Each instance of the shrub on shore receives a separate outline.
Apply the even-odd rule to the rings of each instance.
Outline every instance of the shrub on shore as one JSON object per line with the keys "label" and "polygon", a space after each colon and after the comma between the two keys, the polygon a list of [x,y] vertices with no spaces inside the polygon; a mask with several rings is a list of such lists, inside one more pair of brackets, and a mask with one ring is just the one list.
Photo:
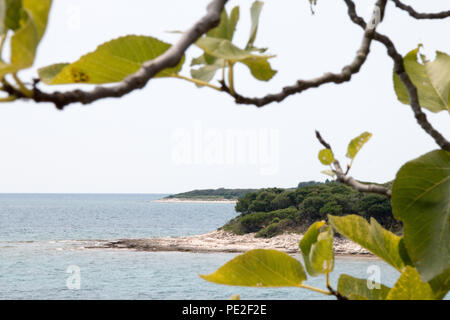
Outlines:
{"label": "shrub on shore", "polygon": [[241,214],[224,225],[221,229],[238,234],[257,232],[256,236],[269,238],[287,231],[296,232],[304,232],[311,223],[322,220],[326,220],[328,214],[339,216],[350,214],[360,215],[369,220],[372,216],[386,228],[394,232],[399,232],[402,228],[401,223],[393,217],[390,201],[385,197],[380,195],[360,193],[349,187],[335,182],[319,183],[308,182],[304,184],[300,183],[297,189],[283,189],[277,188],[263,189],[249,193],[239,199],[235,208]]}

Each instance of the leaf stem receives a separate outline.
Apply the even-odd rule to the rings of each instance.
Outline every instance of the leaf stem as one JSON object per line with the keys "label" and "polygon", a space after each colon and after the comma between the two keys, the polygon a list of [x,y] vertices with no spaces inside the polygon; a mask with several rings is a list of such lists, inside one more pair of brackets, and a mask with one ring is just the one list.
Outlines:
{"label": "leaf stem", "polygon": [[346,169],[345,175],[347,175],[351,168],[352,167],[354,158],[352,158],[350,162],[347,166],[347,171]]}
{"label": "leaf stem", "polygon": [[[225,70],[227,65],[227,61],[225,60],[223,60],[222,73],[222,83],[225,83]],[[449,111],[450,113],[450,110]]]}
{"label": "leaf stem", "polygon": [[180,79],[181,79],[197,84],[197,85],[206,86],[219,91],[223,91],[222,90],[220,87],[216,86],[204,81],[187,77],[178,74],[174,74],[173,77]]}
{"label": "leaf stem", "polygon": [[13,96],[10,96],[6,97],[0,98],[0,103],[9,102],[13,101],[17,99],[17,97]]}
{"label": "leaf stem", "polygon": [[16,73],[13,73],[12,75],[15,81],[19,87],[21,92],[26,96],[30,98],[33,96],[33,92],[27,88],[26,87],[23,83],[19,78]]}
{"label": "leaf stem", "polygon": [[348,298],[342,295],[336,290],[333,289],[330,283],[329,278],[329,273],[326,273],[326,285],[330,295],[334,295],[338,300],[348,300]]}
{"label": "leaf stem", "polygon": [[235,94],[234,85],[234,74],[233,69],[234,63],[232,61],[228,61],[229,66],[228,79],[230,92],[233,96]]}
{"label": "leaf stem", "polygon": [[332,295],[332,293],[328,291],[324,290],[314,287],[304,284],[300,284],[299,287],[310,290],[321,293],[327,295]]}

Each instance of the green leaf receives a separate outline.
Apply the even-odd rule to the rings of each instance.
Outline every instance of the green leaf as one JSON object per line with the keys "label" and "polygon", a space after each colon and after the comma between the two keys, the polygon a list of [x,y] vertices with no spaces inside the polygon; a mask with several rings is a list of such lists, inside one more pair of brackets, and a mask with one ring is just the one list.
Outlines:
{"label": "green leaf", "polygon": [[201,65],[205,64],[207,63],[204,55],[202,55],[200,56],[192,59],[190,66]]}
{"label": "green leaf", "polygon": [[233,38],[236,28],[238,22],[240,17],[240,11],[238,6],[237,6],[233,8],[230,14],[229,21],[229,40],[231,41]]}
{"label": "green leaf", "polygon": [[431,288],[436,299],[443,299],[449,291],[450,289],[450,269],[447,269],[445,272],[439,275],[428,282]]}
{"label": "green leaf", "polygon": [[5,25],[5,21],[7,14],[7,9],[6,0],[0,0],[0,34],[1,34],[5,33],[7,29]]}
{"label": "green leaf", "polygon": [[41,81],[48,84],[52,82],[53,80],[64,68],[65,67],[69,65],[69,63],[61,63],[57,64],[51,65],[50,66],[43,68],[39,69],[38,71]]}
{"label": "green leaf", "polygon": [[215,63],[217,60],[217,58],[213,56],[206,53],[204,53],[204,57],[206,64],[210,64],[210,65]]}
{"label": "green leaf", "polygon": [[391,265],[396,269],[400,271],[405,267],[405,263],[402,258],[401,252],[402,248],[400,244],[402,238],[385,229],[373,218],[370,219],[370,225],[363,217],[356,215],[350,215],[339,217],[329,215],[328,218],[331,225],[341,234],[365,248]]}
{"label": "green leaf", "polygon": [[232,40],[234,35],[237,23],[239,19],[239,7],[235,6],[232,10],[229,17],[225,9],[222,11],[221,18],[219,25],[215,28],[209,31],[207,34],[208,37],[211,37],[223,39]]}
{"label": "green leaf", "polygon": [[[403,59],[405,68],[411,80],[418,90],[419,100],[421,106],[433,112],[439,112],[445,110],[450,111],[449,94],[450,96],[450,56],[445,53],[437,51],[435,61],[427,61],[425,57],[421,54],[421,63],[417,61],[421,44],[417,48],[409,52]],[[399,101],[405,104],[410,104],[410,99],[405,86],[396,73],[394,71],[394,87]]]}
{"label": "green leaf", "polygon": [[2,34],[9,30],[15,30],[19,28],[20,24],[22,8],[22,0],[0,0],[0,33]]}
{"label": "green leaf", "polygon": [[35,57],[36,51],[39,41],[38,33],[36,27],[32,18],[28,15],[24,24],[21,28],[17,30],[11,39],[11,64],[14,70],[24,69],[28,67],[32,66]]}
{"label": "green leaf", "polygon": [[[10,0],[0,0],[0,34],[3,34],[7,32],[9,28],[8,29],[7,23],[7,19],[9,19],[8,14],[9,4]],[[13,19],[17,21],[17,26],[18,24],[18,19]],[[19,2],[14,2],[17,3],[21,3]]]}
{"label": "green leaf", "polygon": [[249,51],[241,49],[233,45],[229,40],[210,37],[204,36],[198,40],[195,44],[207,53],[215,57],[235,62],[247,59],[256,56]]}
{"label": "green leaf", "polygon": [[207,34],[210,37],[225,39],[229,39],[229,34],[228,30],[229,22],[228,15],[226,11],[227,10],[223,10],[221,14],[220,22],[219,25],[215,28],[210,30]]}
{"label": "green leaf", "polygon": [[351,159],[354,159],[357,154],[361,149],[364,145],[364,144],[368,142],[372,136],[372,134],[368,132],[365,132],[355,138],[349,143],[346,156]]}
{"label": "green leaf", "polygon": [[405,245],[404,237],[402,236],[399,243],[399,253],[405,265],[413,265],[413,263],[410,258]]}
{"label": "green leaf", "polygon": [[258,29],[259,21],[260,16],[262,8],[264,4],[264,3],[260,1],[256,1],[252,4],[251,9],[251,18],[252,24],[251,22],[250,36],[245,49],[248,50],[254,48],[254,41],[255,41]]}
{"label": "green leaf", "polygon": [[[232,10],[229,17],[225,9],[222,11],[220,23],[217,27],[209,31],[207,34],[208,37],[223,39],[227,40],[232,41],[235,31],[237,23],[239,19],[239,7],[235,6]],[[191,73],[192,76],[197,79],[208,82],[213,78],[216,72],[220,68],[217,68],[218,60],[221,60],[209,54],[205,53],[201,56],[193,59],[190,66],[206,64],[204,65],[210,65],[211,67],[206,66],[192,72]]]}
{"label": "green leaf", "polygon": [[419,274],[415,268],[407,266],[393,287],[389,292],[385,300],[434,300],[435,296],[429,284],[425,282],[422,282]]}
{"label": "green leaf", "polygon": [[303,267],[299,261],[288,255],[280,251],[272,250],[256,249],[237,256],[233,259],[229,261],[215,272],[209,275],[201,275],[202,278],[208,281],[220,284],[239,286],[262,287],[299,287],[307,278]]}
{"label": "green leaf", "polygon": [[[62,67],[53,65],[38,70],[40,76],[43,81],[48,84],[68,84],[77,83],[98,84],[119,82],[128,76],[138,71],[144,62],[152,60],[161,55],[170,48],[171,45],[152,37],[131,35],[112,40],[101,45],[93,52],[82,57],[77,61],[62,68],[59,73],[55,74],[55,70]],[[158,73],[155,77],[170,77],[179,72],[184,62],[184,57],[176,67],[168,68]]]}
{"label": "green leaf", "polygon": [[330,165],[335,161],[334,156],[331,150],[327,148],[325,149],[323,149],[320,151],[318,156],[320,161],[323,165]]}
{"label": "green leaf", "polygon": [[216,63],[217,58],[214,57],[205,53],[200,56],[191,60],[191,66],[207,64],[212,64]]}
{"label": "green leaf", "polygon": [[324,170],[320,172],[322,173],[332,177],[336,177],[334,176],[336,175],[334,171],[330,170]]}
{"label": "green leaf", "polygon": [[[48,16],[52,2],[51,0],[42,0],[38,1],[28,0],[22,0],[21,12],[19,21],[20,27],[16,29],[14,34],[11,38],[11,60],[10,64],[2,64],[0,67],[0,77],[2,77],[8,73],[14,73],[22,69],[28,68],[33,65],[37,48],[47,26]],[[10,23],[9,28],[13,29],[15,26]],[[18,17],[10,18],[11,22]],[[19,5],[15,1],[16,6]]]}
{"label": "green leaf", "polygon": [[368,279],[361,279],[355,278],[345,274],[341,274],[338,281],[338,292],[342,295],[346,297],[351,300],[384,300],[388,294],[391,288],[378,283],[373,283],[373,288],[369,289],[368,283]]}
{"label": "green leaf", "polygon": [[238,62],[244,63],[250,70],[253,76],[257,79],[266,81],[271,79],[275,75],[276,71],[272,70],[268,60],[274,56],[257,55],[253,54],[251,50],[244,50],[235,46],[228,40],[209,37],[206,36],[199,39],[196,43],[196,45],[206,52],[207,54],[220,59],[233,62],[233,63]]}
{"label": "green leaf", "polygon": [[306,269],[311,276],[315,276],[332,272],[334,265],[333,238],[333,233],[331,228],[325,225],[325,221],[320,221],[311,225],[303,237],[299,244],[303,257]]}
{"label": "green leaf", "polygon": [[[195,44],[205,51],[202,56],[192,60],[191,66],[204,64],[205,66],[191,72],[192,76],[197,79],[208,82],[212,79],[217,71],[223,67],[223,61],[234,63],[239,62],[245,64],[256,79],[263,81],[269,81],[277,72],[272,69],[268,59],[273,56],[256,55],[251,52],[256,51],[263,52],[267,49],[254,48],[253,43],[257,33],[259,17],[263,4],[262,2],[257,1],[252,4],[251,11],[252,24],[250,38],[245,50],[239,48],[232,44],[232,41],[237,23],[239,19],[239,7],[235,7],[228,16],[225,10],[222,12],[220,25],[208,32],[206,36],[199,39]],[[221,64],[220,68],[217,66]]]}
{"label": "green leaf", "polygon": [[250,70],[251,74],[257,79],[263,81],[267,81],[273,78],[273,76],[278,72],[271,68],[271,66],[267,58],[255,56],[255,57],[248,58],[242,61]]}
{"label": "green leaf", "polygon": [[[200,68],[196,69],[191,69],[191,76],[195,79],[201,80],[206,82],[210,82],[213,78],[218,70],[222,68],[224,63],[222,59],[217,59],[215,63],[210,65],[207,64]],[[201,85],[197,85],[198,87],[202,87]]]}
{"label": "green leaf", "polygon": [[32,0],[23,0],[23,9],[28,12],[33,20],[38,36],[39,42],[44,34],[47,26],[48,18],[49,13],[52,2],[51,0],[38,0],[40,1]]}
{"label": "green leaf", "polygon": [[392,192],[392,205],[394,217],[403,222],[404,228],[404,239],[406,248],[411,259],[424,281],[428,281],[448,270],[450,266],[450,166],[450,153],[442,150],[437,150],[428,153],[404,165],[399,171],[394,182]]}

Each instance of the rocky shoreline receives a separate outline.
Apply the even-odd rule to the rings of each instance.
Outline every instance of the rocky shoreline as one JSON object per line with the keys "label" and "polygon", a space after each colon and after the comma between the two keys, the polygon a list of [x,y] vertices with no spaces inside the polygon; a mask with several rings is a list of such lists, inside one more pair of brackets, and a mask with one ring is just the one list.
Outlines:
{"label": "rocky shoreline", "polygon": [[[221,230],[217,230],[205,234],[181,237],[168,237],[154,238],[132,239],[121,239],[113,241],[104,242],[93,248],[103,248],[126,249],[141,251],[167,251],[190,252],[222,252],[239,253],[254,249],[276,249],[288,253],[299,253],[298,244],[302,235],[290,233],[291,234],[284,234],[267,239],[263,238],[256,238],[254,233],[242,235],[237,235]],[[372,256],[372,254],[357,244],[346,239],[336,238],[334,242],[335,255],[357,255]]]}

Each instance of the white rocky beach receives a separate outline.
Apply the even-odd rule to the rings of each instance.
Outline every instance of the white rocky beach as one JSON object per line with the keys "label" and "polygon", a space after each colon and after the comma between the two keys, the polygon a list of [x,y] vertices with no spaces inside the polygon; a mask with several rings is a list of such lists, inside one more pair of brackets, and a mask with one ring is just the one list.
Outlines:
{"label": "white rocky beach", "polygon": [[[291,233],[284,234],[270,238],[257,238],[254,233],[242,235],[236,235],[232,233],[221,230],[217,230],[205,234],[179,237],[142,238],[140,239],[121,239],[102,243],[100,246],[104,248],[130,249],[141,251],[169,251],[192,252],[244,252],[254,249],[276,249],[288,253],[299,253],[298,243],[303,235]],[[346,239],[340,238],[335,238],[334,245],[335,254],[340,255],[371,255],[369,252],[360,246]]]}

